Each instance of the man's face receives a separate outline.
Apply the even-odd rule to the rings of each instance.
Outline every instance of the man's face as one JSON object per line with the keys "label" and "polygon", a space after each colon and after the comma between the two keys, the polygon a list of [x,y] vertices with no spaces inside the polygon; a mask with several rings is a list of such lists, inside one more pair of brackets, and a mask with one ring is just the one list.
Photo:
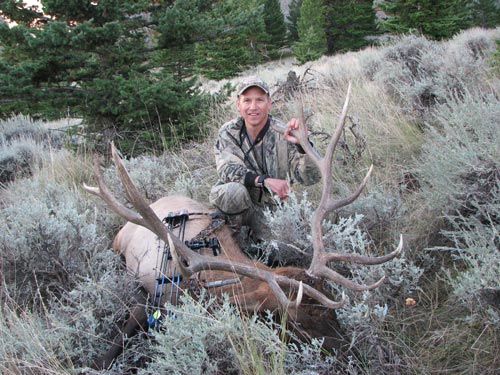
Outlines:
{"label": "man's face", "polygon": [[259,128],[264,126],[267,120],[269,111],[272,103],[270,98],[263,90],[258,87],[250,87],[240,95],[237,101],[237,109],[242,116],[247,127]]}

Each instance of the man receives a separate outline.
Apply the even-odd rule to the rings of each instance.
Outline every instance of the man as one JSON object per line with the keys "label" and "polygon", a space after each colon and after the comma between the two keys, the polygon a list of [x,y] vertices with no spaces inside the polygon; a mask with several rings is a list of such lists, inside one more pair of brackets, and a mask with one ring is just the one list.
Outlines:
{"label": "man", "polygon": [[313,184],[319,180],[319,173],[314,163],[304,152],[297,139],[290,132],[299,128],[299,121],[293,117],[288,123],[283,135],[274,130],[279,123],[283,129],[286,125],[269,114],[272,104],[268,85],[260,77],[251,76],[240,82],[237,88],[237,108],[240,116],[226,123],[220,128],[215,148],[216,164],[219,180],[210,192],[210,200],[220,211],[229,216],[231,222],[236,226],[246,225],[252,229],[256,238],[261,239],[268,237],[268,229],[265,224],[264,211],[266,207],[272,209],[277,203],[273,195],[281,200],[286,199],[290,190],[290,183],[295,181],[307,185]]}

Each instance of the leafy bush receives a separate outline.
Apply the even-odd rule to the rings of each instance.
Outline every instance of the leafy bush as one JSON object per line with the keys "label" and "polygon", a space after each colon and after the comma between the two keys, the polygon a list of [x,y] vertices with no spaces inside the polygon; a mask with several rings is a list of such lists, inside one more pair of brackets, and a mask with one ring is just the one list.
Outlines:
{"label": "leafy bush", "polygon": [[473,91],[464,93],[464,96],[451,95],[445,104],[436,107],[433,124],[427,128],[426,140],[422,147],[422,153],[418,163],[418,179],[422,186],[422,191],[427,207],[439,214],[467,210],[469,203],[476,199],[480,201],[490,199],[494,185],[495,171],[500,167],[500,152],[498,146],[500,142],[500,135],[498,123],[500,112],[498,82],[490,92],[483,93]]}
{"label": "leafy bush", "polygon": [[13,176],[1,191],[2,199],[0,224],[3,229],[0,235],[1,253],[0,257],[2,306],[0,327],[2,340],[1,363],[2,372],[31,373],[50,371],[63,373],[63,367],[89,365],[95,356],[107,349],[115,328],[113,324],[102,324],[103,320],[113,322],[123,320],[128,312],[127,301],[131,301],[136,288],[131,277],[124,271],[121,259],[110,250],[108,235],[116,230],[117,221],[89,199],[76,186],[88,179],[87,165],[82,158],[75,162],[75,156],[60,148],[67,139],[64,132],[51,132],[45,124],[20,115],[2,123],[1,148],[3,155],[12,155],[14,161]]}
{"label": "leafy bush", "polygon": [[382,61],[364,61],[366,74],[386,89],[399,104],[406,115],[417,120],[421,124],[429,119],[429,113],[436,105],[446,102],[451,91],[461,95],[466,91],[481,87],[488,76],[489,69],[488,64],[489,56],[495,48],[494,41],[480,29],[472,29],[458,35],[451,43],[441,43],[430,41],[420,36],[410,35],[396,38],[393,43],[384,49]]}
{"label": "leafy bush", "polygon": [[52,336],[57,336],[57,345],[52,348],[58,354],[58,358],[65,359],[61,355],[67,356],[76,367],[83,367],[90,366],[97,358],[105,353],[111,346],[111,342],[116,335],[121,335],[120,326],[130,315],[131,310],[134,306],[139,287],[131,275],[127,274],[118,255],[110,251],[100,252],[92,261],[93,265],[101,264],[100,269],[96,269],[92,275],[84,278],[72,289],[64,292],[60,298],[51,302],[49,311],[45,317],[51,326],[58,329]]}
{"label": "leafy bush", "polygon": [[[13,306],[9,302],[3,303],[0,312],[0,371],[4,374],[68,374],[64,369],[70,361],[64,350],[59,346],[57,331],[47,327],[47,321],[36,314],[34,314],[27,310],[21,312],[16,309],[14,301],[10,301]],[[6,301],[5,297],[2,302]]]}
{"label": "leafy bush", "polygon": [[498,277],[500,273],[500,245],[499,241],[500,225],[500,172],[497,177],[497,183],[492,192],[492,199],[488,202],[471,202],[477,209],[482,217],[447,216],[452,228],[442,233],[452,241],[452,246],[446,247],[436,247],[432,250],[450,252],[455,262],[451,269],[445,269],[446,280],[450,285],[454,298],[469,310],[469,319],[475,322],[482,322],[498,327],[500,320],[500,281]]}
{"label": "leafy bush", "polygon": [[42,158],[45,153],[43,149],[40,145],[29,140],[25,140],[21,141],[15,141],[10,143],[8,148],[1,148],[0,161],[0,183],[7,183],[21,177],[29,177],[32,173],[34,168],[41,162]]}
{"label": "leafy bush", "polygon": [[[472,316],[489,314],[489,318],[498,323],[498,311],[486,303],[484,295],[499,290],[498,278],[499,246],[498,242],[499,218],[500,155],[498,145],[500,141],[498,121],[500,114],[500,105],[497,88],[488,93],[468,92],[464,98],[453,97],[448,104],[438,107],[435,115],[436,125],[429,128],[428,140],[423,148],[420,171],[425,199],[431,210],[445,215],[448,226],[442,233],[451,243],[447,246],[435,246],[434,250],[445,250],[453,255],[454,262],[451,269],[445,270],[446,278],[451,284],[454,297],[466,306],[470,306]],[[475,306],[484,306],[482,313]]]}
{"label": "leafy bush", "polygon": [[92,261],[107,249],[109,244],[105,236],[105,229],[102,225],[106,220],[100,222],[92,203],[81,199],[79,192],[73,187],[60,184],[40,176],[35,176],[30,179],[20,180],[3,193],[3,202],[0,221],[3,229],[0,238],[2,249],[3,276],[7,287],[20,305],[36,305],[40,296],[45,298],[52,294],[59,295],[65,290],[69,290],[77,284],[81,277],[87,277],[100,271]]}
{"label": "leafy bush", "polygon": [[[46,304],[40,300],[41,311],[33,311],[27,306],[20,307],[17,303],[22,301],[18,299],[19,293],[12,293],[16,300],[10,298],[6,292],[2,290],[2,299],[6,302],[0,310],[0,335],[1,339],[0,352],[0,369],[2,373],[57,374],[68,374],[67,368],[84,368],[92,364],[97,355],[104,353],[110,346],[110,340],[118,333],[114,323],[124,321],[130,311],[127,302],[133,301],[133,295],[137,288],[133,281],[120,266],[121,262],[117,255],[106,250],[90,261],[94,265],[100,265],[101,270],[96,267],[94,274],[84,277],[77,277],[82,280],[71,290],[67,289],[61,293],[59,297]],[[40,294],[45,293],[41,284]]]}
{"label": "leafy bush", "polygon": [[493,52],[492,57],[492,65],[498,74],[499,72],[500,74],[500,39],[496,39],[497,49]]}
{"label": "leafy bush", "polygon": [[17,115],[5,120],[0,121],[0,183],[5,183],[14,180],[19,177],[29,176],[42,165],[48,154],[46,151],[50,149],[60,149],[64,144],[68,140],[64,132],[58,132],[50,131],[45,124],[40,121],[35,121],[27,116]]}
{"label": "leafy bush", "polygon": [[218,302],[213,298],[209,298],[203,302],[197,302],[190,298],[183,298],[181,307],[169,306],[170,311],[175,314],[175,318],[165,318],[160,331],[154,334],[155,342],[148,367],[138,372],[142,375],[163,373],[176,374],[313,374],[329,374],[334,365],[340,365],[333,356],[322,356],[320,342],[299,346],[284,342],[270,314],[264,319],[260,319],[256,316],[246,317],[240,314],[237,307],[229,303],[227,299]]}

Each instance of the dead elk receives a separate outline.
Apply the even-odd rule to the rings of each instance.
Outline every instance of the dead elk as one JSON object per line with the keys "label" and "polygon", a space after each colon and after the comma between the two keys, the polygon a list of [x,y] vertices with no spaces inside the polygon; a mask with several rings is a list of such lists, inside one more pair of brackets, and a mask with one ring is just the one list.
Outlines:
{"label": "dead elk", "polygon": [[[300,338],[324,337],[326,347],[337,347],[342,340],[335,313],[343,304],[343,299],[335,301],[325,294],[322,288],[325,279],[352,290],[361,291],[377,288],[383,281],[384,277],[370,285],[357,284],[328,267],[329,262],[343,261],[369,265],[382,264],[397,256],[402,248],[402,238],[396,250],[386,255],[376,257],[330,252],[325,249],[321,225],[327,214],[351,203],[359,196],[365,186],[372,171],[372,166],[359,187],[348,197],[337,200],[332,199],[332,181],[331,176],[333,155],[345,123],[350,94],[350,85],[338,124],[323,157],[311,147],[304,127],[294,132],[305,152],[315,161],[322,177],[322,194],[320,202],[312,217],[312,238],[313,256],[309,268],[283,267],[272,269],[247,257],[233,238],[232,231],[228,226],[222,225],[214,229],[210,235],[217,238],[220,244],[220,255],[214,256],[213,249],[203,248],[196,252],[178,238],[162,220],[168,213],[181,211],[188,212],[189,218],[185,223],[184,240],[191,240],[211,226],[210,215],[197,215],[191,213],[210,213],[208,207],[187,197],[179,196],[167,196],[149,205],[135,187],[116,150],[112,145],[113,160],[127,196],[135,210],[129,209],[115,198],[105,184],[97,162],[95,168],[98,187],[84,186],[85,190],[103,199],[109,207],[128,222],[119,232],[114,241],[114,248],[125,257],[127,269],[138,277],[141,284],[151,297],[157,294],[158,264],[158,238],[168,244],[173,260],[167,269],[162,271],[164,277],[173,278],[175,267],[185,281],[191,278],[203,280],[209,291],[221,295],[226,292],[232,301],[244,311],[252,313],[265,311],[286,312],[290,326]],[[108,353],[97,362],[97,367],[108,367],[121,348],[121,342],[118,338]],[[131,316],[129,326],[142,322],[145,317],[144,308],[134,310],[141,317]],[[169,296],[163,295],[161,303],[165,302]],[[237,280],[225,284],[223,280]],[[179,284],[179,288],[183,288],[184,284]]]}

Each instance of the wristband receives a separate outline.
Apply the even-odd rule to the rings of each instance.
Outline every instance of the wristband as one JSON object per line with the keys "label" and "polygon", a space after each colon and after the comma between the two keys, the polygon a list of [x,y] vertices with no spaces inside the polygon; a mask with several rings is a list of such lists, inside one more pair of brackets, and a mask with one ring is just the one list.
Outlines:
{"label": "wristband", "polygon": [[257,187],[263,187],[264,183],[264,180],[270,176],[267,175],[260,175],[258,178],[257,183]]}

